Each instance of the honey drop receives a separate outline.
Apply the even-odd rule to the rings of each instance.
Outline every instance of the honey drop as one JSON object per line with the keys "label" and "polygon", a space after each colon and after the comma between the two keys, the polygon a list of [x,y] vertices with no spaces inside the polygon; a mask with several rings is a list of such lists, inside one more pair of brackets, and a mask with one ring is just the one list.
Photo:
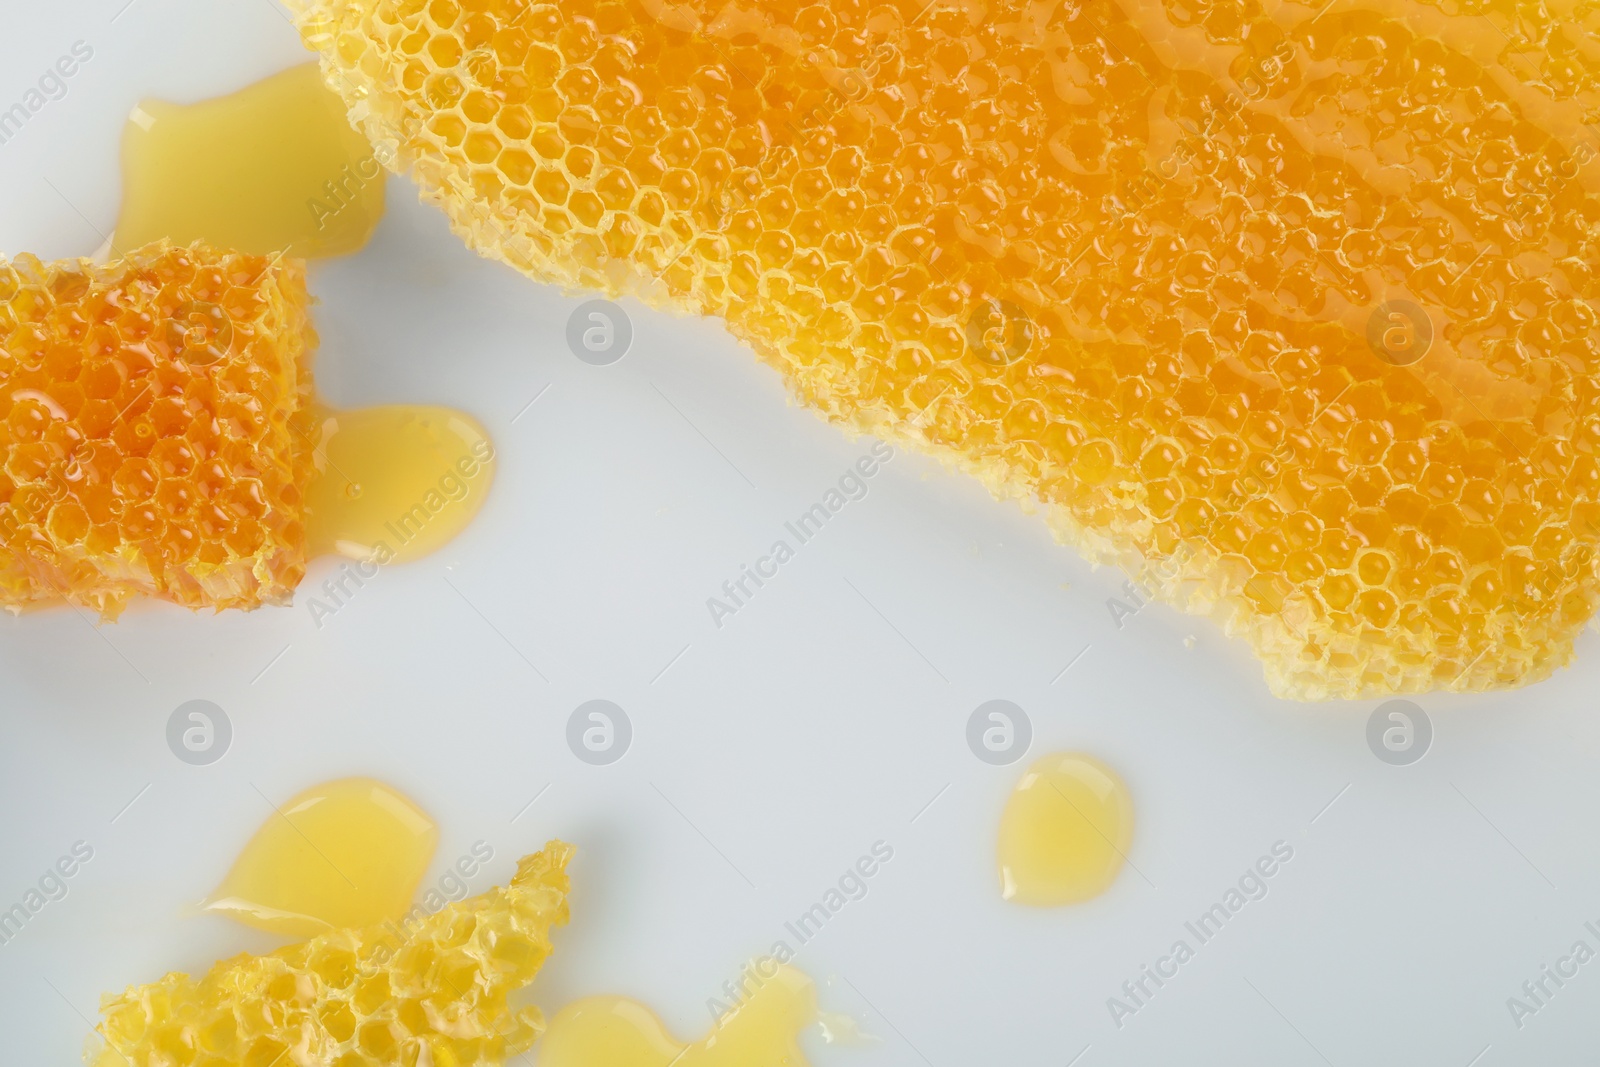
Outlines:
{"label": "honey drop", "polygon": [[432,819],[410,800],[386,784],[361,776],[326,782],[301,792],[276,810],[249,840],[220,886],[202,906],[253,927],[300,938],[316,937],[332,930],[371,926],[401,918],[407,911],[436,848],[439,833]]}
{"label": "honey drop", "polygon": [[1006,900],[1025,905],[1052,906],[1076,903],[1098,896],[1111,885],[1123,865],[1132,837],[1134,819],[1128,788],[1114,770],[1092,755],[1071,752],[1048,755],[1032,763],[1019,781],[1004,808],[999,829],[998,854],[1002,896]]}

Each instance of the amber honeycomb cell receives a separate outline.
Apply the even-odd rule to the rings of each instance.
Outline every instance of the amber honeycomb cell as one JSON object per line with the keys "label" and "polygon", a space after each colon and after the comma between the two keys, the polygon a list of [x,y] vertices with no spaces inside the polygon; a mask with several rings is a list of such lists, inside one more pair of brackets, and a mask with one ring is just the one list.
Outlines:
{"label": "amber honeycomb cell", "polygon": [[0,602],[11,611],[62,597],[113,618],[133,593],[158,596],[193,607],[247,607],[288,600],[306,565],[301,493],[311,469],[310,361],[316,341],[309,325],[302,264],[285,259],[157,243],[103,266],[82,259],[46,264],[29,255],[0,261]]}
{"label": "amber honeycomb cell", "polygon": [[550,929],[568,920],[570,845],[553,840],[540,852],[524,857],[509,885],[397,924],[331,933],[265,956],[242,955],[219,963],[198,981],[180,972],[102,999],[101,1044],[89,1050],[85,1060],[93,1067],[276,1067],[291,1064],[336,1067],[499,1067],[528,1049],[545,1025],[537,1007],[511,1008],[506,997],[531,981],[551,952]]}
{"label": "amber honeycomb cell", "polygon": [[634,0],[288,0],[353,121],[441,206],[470,245],[541,280],[721,317],[826,418],[933,452],[981,477],[999,494],[1042,505],[1059,534],[1097,561],[1121,564],[1157,598],[1216,619],[1253,646],[1276,693],[1304,699],[1521,685],[1563,663],[1596,598],[1595,515],[1600,482],[1595,268],[1600,262],[1600,4],[1460,0],[1258,4],[1252,0],[753,2]]}

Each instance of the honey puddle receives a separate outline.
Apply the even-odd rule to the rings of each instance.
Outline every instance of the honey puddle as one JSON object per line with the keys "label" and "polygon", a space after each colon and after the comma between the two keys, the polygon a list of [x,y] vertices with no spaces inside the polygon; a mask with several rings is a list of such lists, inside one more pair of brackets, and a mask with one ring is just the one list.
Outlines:
{"label": "honey puddle", "polygon": [[1032,906],[1054,906],[1080,902],[1099,895],[1111,885],[1123,865],[1132,837],[1134,819],[1129,790],[1115,771],[1091,755],[1059,752],[1034,761],[1019,781],[1003,809],[998,838],[998,857],[1003,899]]}
{"label": "honey puddle", "polygon": [[438,830],[429,816],[399,792],[371,778],[353,777],[323,783],[297,794],[266,820],[243,849],[225,879],[203,906],[252,927],[299,938],[311,938],[338,929],[366,927],[400,919],[406,913],[438,843]]}
{"label": "honey puddle", "polygon": [[316,63],[305,63],[226,96],[186,106],[148,99],[133,110],[125,130],[122,150],[123,202],[113,241],[124,252],[164,237],[183,245],[202,239],[215,246],[258,254],[282,252],[306,259],[356,252],[366,244],[384,212],[384,168],[363,135],[351,128],[342,103],[323,83]]}
{"label": "honey puddle", "polygon": [[379,563],[404,562],[423,556],[448,542],[470,523],[483,504],[495,470],[495,451],[483,427],[469,416],[449,408],[416,405],[395,405],[339,412],[329,410],[320,415],[321,443],[313,458],[315,472],[307,489],[306,522],[308,555],[331,553]]}
{"label": "honey puddle", "polygon": [[721,1018],[708,1035],[690,1044],[675,1039],[655,1014],[642,1004],[624,997],[602,996],[575,1001],[556,1014],[537,1046],[539,1067],[804,1067],[806,1061],[798,1046],[799,1033],[818,1019],[815,989],[810,979],[794,968],[783,964],[765,978],[755,965],[746,971],[747,997]]}

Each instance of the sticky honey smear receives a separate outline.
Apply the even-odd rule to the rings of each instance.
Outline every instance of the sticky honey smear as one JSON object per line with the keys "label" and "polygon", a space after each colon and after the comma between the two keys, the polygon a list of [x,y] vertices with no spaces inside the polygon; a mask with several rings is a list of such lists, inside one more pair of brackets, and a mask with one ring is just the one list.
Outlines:
{"label": "sticky honey smear", "polygon": [[800,1032],[817,1020],[815,988],[809,978],[791,966],[781,965],[765,976],[754,966],[747,970],[742,985],[749,993],[723,1016],[707,1036],[690,1044],[675,1039],[650,1009],[628,998],[606,996],[589,998],[570,1004],[554,1016],[539,1048],[539,1067],[805,1067],[806,1062],[797,1044]]}
{"label": "sticky honey smear", "polygon": [[1117,772],[1098,759],[1083,753],[1058,753],[1034,761],[1019,780],[1002,813],[997,848],[1002,898],[1016,903],[1044,907],[1080,903],[1102,894],[1117,879],[1132,841],[1134,819],[1130,793]]}
{"label": "sticky honey smear", "polygon": [[123,201],[113,241],[120,248],[138,247],[166,237],[178,245],[203,240],[214,246],[259,254],[280,252],[307,259],[355,252],[366,244],[384,212],[384,169],[363,137],[346,122],[341,101],[323,84],[314,62],[287,70],[232,94],[186,106],[148,99],[135,108],[124,131],[122,149]]}
{"label": "sticky honey smear", "polygon": [[1600,152],[1600,9],[1590,0],[1543,6],[1518,0],[1337,0],[1332,5],[1210,0],[836,4],[638,0],[288,0],[353,121],[438,203],[470,245],[543,281],[720,317],[826,418],[932,452],[981,477],[999,494],[1041,504],[1058,533],[1094,560],[1120,564],[1159,599],[1216,619],[1256,650],[1275,693],[1305,699],[1522,685],[1563,664],[1596,599],[1595,521],[1600,483],[1600,338],[1596,329]]}
{"label": "sticky honey smear", "polygon": [[222,883],[203,906],[252,927],[302,938],[320,935],[342,928],[373,926],[402,919],[434,853],[439,835],[436,824],[415,803],[388,785],[370,778],[354,777],[325,782],[302,791],[277,809],[250,839]]}
{"label": "sticky honey smear", "polygon": [[549,928],[567,922],[571,845],[552,841],[540,852],[524,857],[509,885],[445,907],[405,928],[390,925],[332,932],[266,956],[241,955],[220,963],[198,981],[180,972],[102,999],[99,1032],[104,1042],[85,1054],[90,1067],[263,1067],[316,1064],[331,1067],[495,1067],[527,1050],[544,1027],[538,1008],[512,1009],[506,996],[531,981],[551,951]]}
{"label": "sticky honey smear", "polygon": [[101,267],[82,259],[46,264],[29,255],[0,261],[0,603],[12,612],[61,597],[113,619],[133,594],[157,596],[191,607],[247,607],[287,601],[306,568],[303,491],[311,469],[310,360],[317,341],[308,321],[303,267],[296,261],[159,242]]}

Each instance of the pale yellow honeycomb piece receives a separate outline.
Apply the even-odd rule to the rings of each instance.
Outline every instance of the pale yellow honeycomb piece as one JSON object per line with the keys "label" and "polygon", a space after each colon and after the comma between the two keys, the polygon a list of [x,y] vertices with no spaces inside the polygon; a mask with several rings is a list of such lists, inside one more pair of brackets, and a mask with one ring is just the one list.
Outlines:
{"label": "pale yellow honeycomb piece", "polygon": [[1120,564],[1154,597],[1216,620],[1255,649],[1275,693],[1305,699],[1515,686],[1570,660],[1573,638],[1596,604],[1595,512],[1600,481],[1600,335],[1595,332],[1600,256],[1600,5],[1595,0],[1283,3],[1231,0],[748,2],[641,0],[288,0],[357,126],[444,211],[470,246],[544,281],[719,317],[828,419],[938,454],[1007,496],[1042,505],[1056,531],[1094,560]]}
{"label": "pale yellow honeycomb piece", "polygon": [[542,1014],[534,1007],[512,1008],[506,997],[531,981],[551,951],[549,928],[567,922],[569,879],[565,871],[573,846],[553,840],[541,851],[522,858],[511,883],[428,914],[412,914],[395,923],[330,933],[265,956],[241,955],[219,963],[199,981],[180,972],[102,999],[100,1037],[85,1054],[90,1067],[497,1067],[527,1050],[544,1028]]}

